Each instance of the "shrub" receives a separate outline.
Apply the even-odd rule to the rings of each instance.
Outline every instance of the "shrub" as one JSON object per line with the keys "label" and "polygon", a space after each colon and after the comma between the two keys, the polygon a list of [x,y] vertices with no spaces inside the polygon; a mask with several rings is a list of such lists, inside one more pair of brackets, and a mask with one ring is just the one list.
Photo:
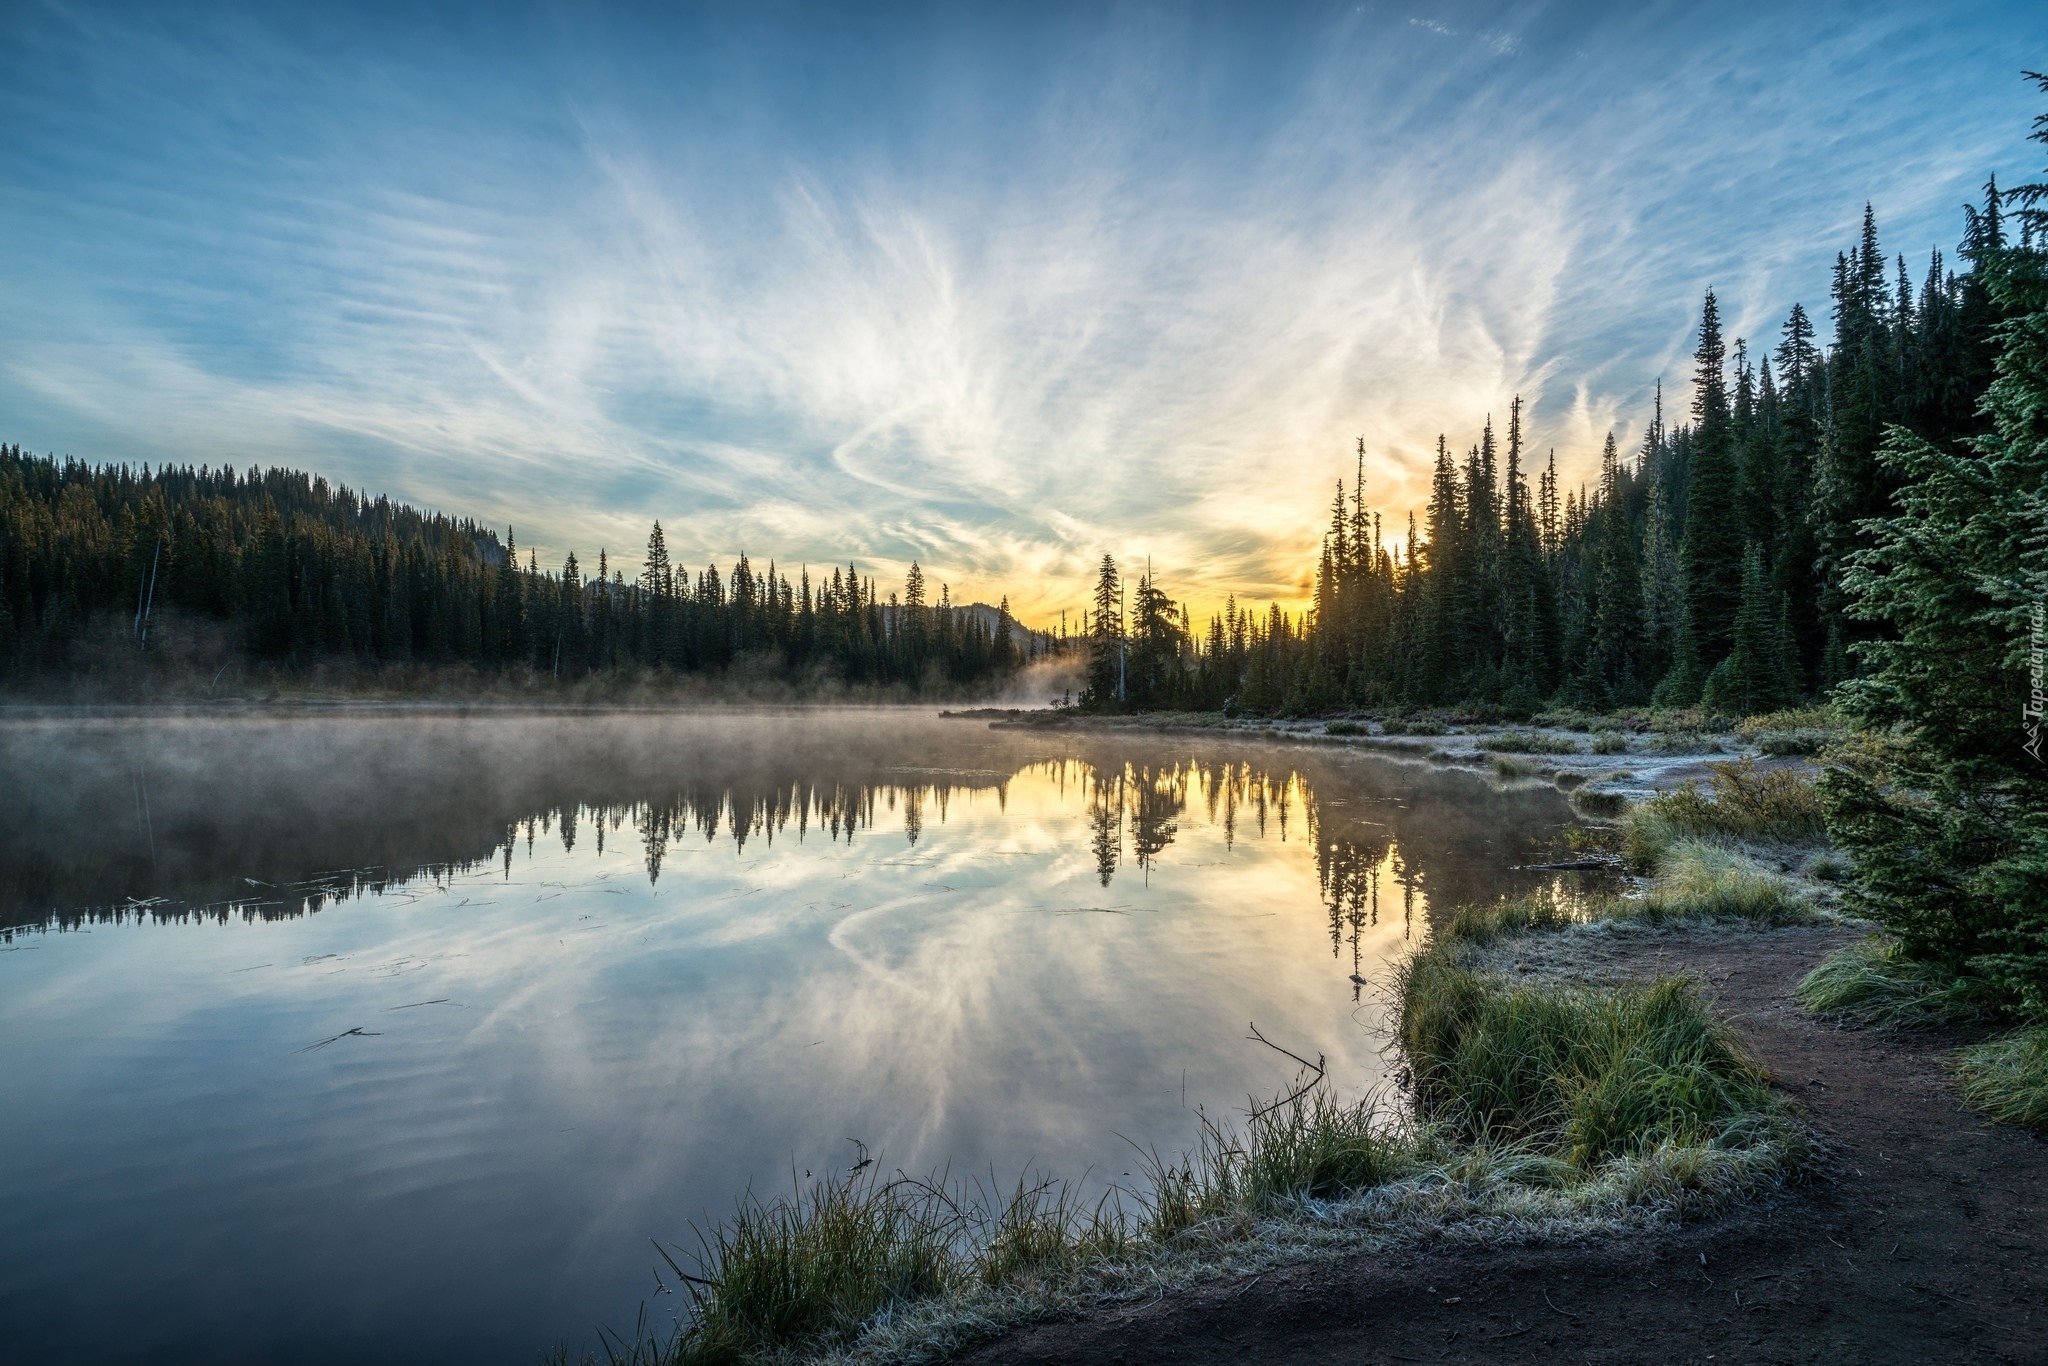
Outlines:
{"label": "shrub", "polygon": [[1326,723],[1325,733],[1334,736],[1363,736],[1371,733],[1368,725],[1359,722],[1344,720],[1337,720]]}
{"label": "shrub", "polygon": [[1965,1101],[1995,1121],[2019,1124],[2039,1130],[2048,1130],[2048,1026],[2033,1026],[1963,1050],[1954,1063]]}
{"label": "shrub", "polygon": [[1629,751],[1629,743],[1626,735],[1618,731],[1608,731],[1598,734],[1594,739],[1591,746],[1591,753],[1602,755],[1625,753]]}
{"label": "shrub", "polygon": [[1811,732],[1829,736],[1844,729],[1842,718],[1829,707],[1817,707],[1795,710],[1779,711],[1745,718],[1736,725],[1735,732],[1738,737],[1750,743],[1758,743],[1769,734]]}
{"label": "shrub", "polygon": [[1506,754],[1543,754],[1548,755],[1581,753],[1577,741],[1569,737],[1545,735],[1531,732],[1511,732],[1483,740],[1475,747],[1483,751]]}
{"label": "shrub", "polygon": [[1516,759],[1504,756],[1496,756],[1492,759],[1491,767],[1496,776],[1505,779],[1521,778],[1532,776],[1535,770],[1531,765]]}
{"label": "shrub", "polygon": [[1406,735],[1432,737],[1448,734],[1448,728],[1440,722],[1420,719],[1408,719],[1406,720],[1390,720],[1383,723],[1382,730],[1385,735]]}
{"label": "shrub", "polygon": [[1695,780],[1657,796],[1644,804],[1645,819],[1659,820],[1679,834],[1717,836],[1791,843],[1821,838],[1825,832],[1825,811],[1813,780],[1791,769],[1764,769],[1748,758],[1737,762],[1710,765],[1710,787],[1703,790]]}

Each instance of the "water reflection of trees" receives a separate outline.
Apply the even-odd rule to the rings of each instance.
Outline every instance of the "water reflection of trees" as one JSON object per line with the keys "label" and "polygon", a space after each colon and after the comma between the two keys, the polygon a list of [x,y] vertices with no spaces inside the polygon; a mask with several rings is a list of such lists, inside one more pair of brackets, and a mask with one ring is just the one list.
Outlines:
{"label": "water reflection of trees", "polygon": [[1311,752],[1242,745],[1161,762],[1186,741],[1069,739],[1049,758],[1043,740],[1007,739],[938,724],[825,734],[800,744],[770,728],[678,722],[644,721],[576,729],[560,722],[492,721],[457,727],[386,720],[312,725],[0,729],[0,775],[28,819],[0,824],[0,932],[94,920],[288,918],[338,902],[500,868],[509,877],[515,849],[554,839],[569,852],[588,839],[600,850],[634,844],[652,881],[681,841],[729,842],[736,853],[783,838],[845,842],[894,829],[917,845],[963,793],[991,793],[1004,803],[1017,774],[1045,778],[1080,815],[1097,877],[1105,888],[1121,870],[1150,881],[1193,819],[1221,832],[1227,846],[1245,838],[1310,841],[1334,952],[1359,975],[1366,941],[1397,901],[1404,935],[1420,911],[1498,892],[1505,867],[1560,823],[1563,803],[1490,792],[1473,781],[1427,769],[1330,762]]}

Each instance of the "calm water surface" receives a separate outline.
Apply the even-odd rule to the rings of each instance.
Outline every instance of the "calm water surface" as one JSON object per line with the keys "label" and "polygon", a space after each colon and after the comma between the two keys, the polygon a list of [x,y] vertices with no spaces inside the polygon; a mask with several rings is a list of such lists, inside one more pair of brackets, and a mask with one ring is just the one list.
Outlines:
{"label": "calm water surface", "polygon": [[1195,1107],[1225,1112],[1288,1082],[1287,1063],[1246,1039],[1246,1023],[1301,1053],[1325,1052],[1344,1092],[1381,1082],[1386,968],[1427,932],[1429,910],[1527,884],[1509,868],[1556,838],[1570,814],[1555,792],[1321,749],[1199,739],[1022,733],[916,713],[480,718],[393,715],[285,720],[20,722],[0,726],[0,1041],[0,1357],[30,1361],[532,1361],[545,1345],[670,1312],[648,1239],[682,1243],[744,1190],[848,1165],[860,1140],[890,1168],[1125,1177],[1135,1140],[1170,1151],[1193,1138]]}

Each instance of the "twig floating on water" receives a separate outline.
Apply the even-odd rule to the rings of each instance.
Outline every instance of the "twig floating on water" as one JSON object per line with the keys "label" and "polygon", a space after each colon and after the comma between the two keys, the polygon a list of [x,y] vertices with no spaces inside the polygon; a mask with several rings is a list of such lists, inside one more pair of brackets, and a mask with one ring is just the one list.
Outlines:
{"label": "twig floating on water", "polygon": [[294,1051],[301,1053],[321,1048],[347,1037],[380,1037],[382,1032],[367,1031],[362,1027],[355,1027]]}

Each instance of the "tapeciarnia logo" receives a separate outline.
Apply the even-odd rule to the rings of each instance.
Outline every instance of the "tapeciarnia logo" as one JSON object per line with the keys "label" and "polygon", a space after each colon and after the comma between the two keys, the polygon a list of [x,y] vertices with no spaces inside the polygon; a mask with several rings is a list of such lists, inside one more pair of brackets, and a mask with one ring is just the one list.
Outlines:
{"label": "tapeciarnia logo", "polygon": [[2048,619],[2048,610],[2038,603],[2032,607],[2029,663],[2031,688],[2029,699],[2023,708],[2022,719],[2028,737],[2023,747],[2038,762],[2042,761],[2042,738],[2041,727],[2044,709],[2044,619]]}

